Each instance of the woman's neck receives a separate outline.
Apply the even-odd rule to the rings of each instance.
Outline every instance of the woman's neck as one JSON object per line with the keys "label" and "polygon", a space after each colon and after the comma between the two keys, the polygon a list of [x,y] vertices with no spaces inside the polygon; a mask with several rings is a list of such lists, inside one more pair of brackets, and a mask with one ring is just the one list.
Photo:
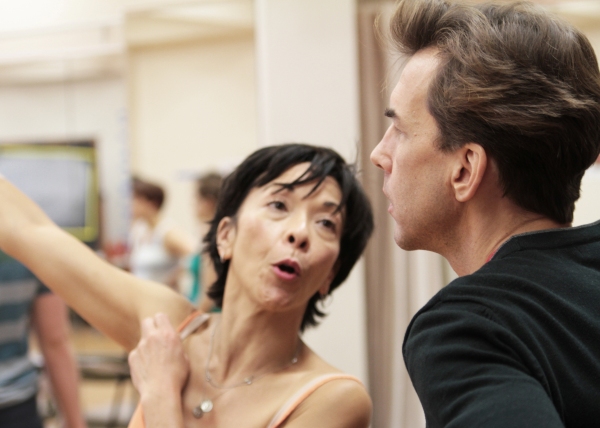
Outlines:
{"label": "woman's neck", "polygon": [[257,378],[283,369],[291,365],[294,358],[300,359],[302,355],[303,344],[298,334],[301,318],[297,323],[290,323],[291,314],[243,309],[234,303],[228,302],[232,306],[226,305],[220,319],[216,321],[211,332],[210,360],[208,364],[208,369],[212,378],[219,384],[231,384],[249,377]]}
{"label": "woman's neck", "polygon": [[156,227],[160,220],[160,217],[158,213],[149,213],[139,217],[138,220],[140,220],[146,223],[152,231],[155,227]]}

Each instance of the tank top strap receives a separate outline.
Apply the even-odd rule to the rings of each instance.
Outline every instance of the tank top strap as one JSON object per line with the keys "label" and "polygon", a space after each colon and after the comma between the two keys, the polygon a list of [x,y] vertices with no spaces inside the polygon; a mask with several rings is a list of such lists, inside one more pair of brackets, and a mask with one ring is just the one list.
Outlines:
{"label": "tank top strap", "polygon": [[183,340],[186,338],[198,328],[208,321],[210,314],[199,311],[195,311],[183,320],[184,321],[177,327],[181,340]]}
{"label": "tank top strap", "polygon": [[321,386],[333,380],[343,379],[354,380],[362,385],[362,382],[354,376],[341,373],[334,373],[322,375],[312,380],[305,385],[290,398],[280,409],[269,423],[268,428],[276,428],[280,426],[301,403],[316,390]]}

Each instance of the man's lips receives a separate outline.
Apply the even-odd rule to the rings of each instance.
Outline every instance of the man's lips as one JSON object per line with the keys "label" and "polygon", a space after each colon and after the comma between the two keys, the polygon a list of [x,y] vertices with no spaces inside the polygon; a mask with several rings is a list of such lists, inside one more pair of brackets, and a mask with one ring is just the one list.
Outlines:
{"label": "man's lips", "polygon": [[388,211],[391,212],[392,206],[391,200],[386,191],[385,186],[382,188],[382,192],[386,198],[389,202]]}

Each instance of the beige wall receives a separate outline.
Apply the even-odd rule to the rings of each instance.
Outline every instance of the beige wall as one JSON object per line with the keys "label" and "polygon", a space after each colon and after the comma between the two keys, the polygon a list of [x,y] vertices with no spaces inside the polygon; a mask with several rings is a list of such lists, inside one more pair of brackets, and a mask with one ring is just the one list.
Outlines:
{"label": "beige wall", "polygon": [[[356,3],[352,0],[256,0],[257,60],[259,99],[259,131],[261,145],[297,141],[333,147],[349,161],[355,161],[358,150],[359,120]],[[309,346],[327,361],[344,371],[357,376],[367,383],[365,281],[363,265],[360,261],[346,282],[333,295],[333,301],[326,311],[330,314],[318,328],[307,331],[304,337]]]}
{"label": "beige wall", "polygon": [[254,44],[252,36],[239,38],[215,40],[135,50],[129,54],[130,109],[132,165],[134,171],[162,183],[169,192],[164,214],[192,234],[197,228],[192,211],[193,184],[190,177],[205,169],[229,165],[244,157],[257,147],[256,102]]}

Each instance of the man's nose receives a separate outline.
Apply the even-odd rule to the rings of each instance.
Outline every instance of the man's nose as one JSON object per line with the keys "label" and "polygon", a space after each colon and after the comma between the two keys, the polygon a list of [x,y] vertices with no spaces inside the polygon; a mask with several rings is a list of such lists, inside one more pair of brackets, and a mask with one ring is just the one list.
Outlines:
{"label": "man's nose", "polygon": [[386,139],[388,136],[389,128],[388,130],[382,139],[373,150],[370,156],[371,162],[377,167],[389,173],[389,167],[391,164],[390,159],[387,155],[385,151]]}

